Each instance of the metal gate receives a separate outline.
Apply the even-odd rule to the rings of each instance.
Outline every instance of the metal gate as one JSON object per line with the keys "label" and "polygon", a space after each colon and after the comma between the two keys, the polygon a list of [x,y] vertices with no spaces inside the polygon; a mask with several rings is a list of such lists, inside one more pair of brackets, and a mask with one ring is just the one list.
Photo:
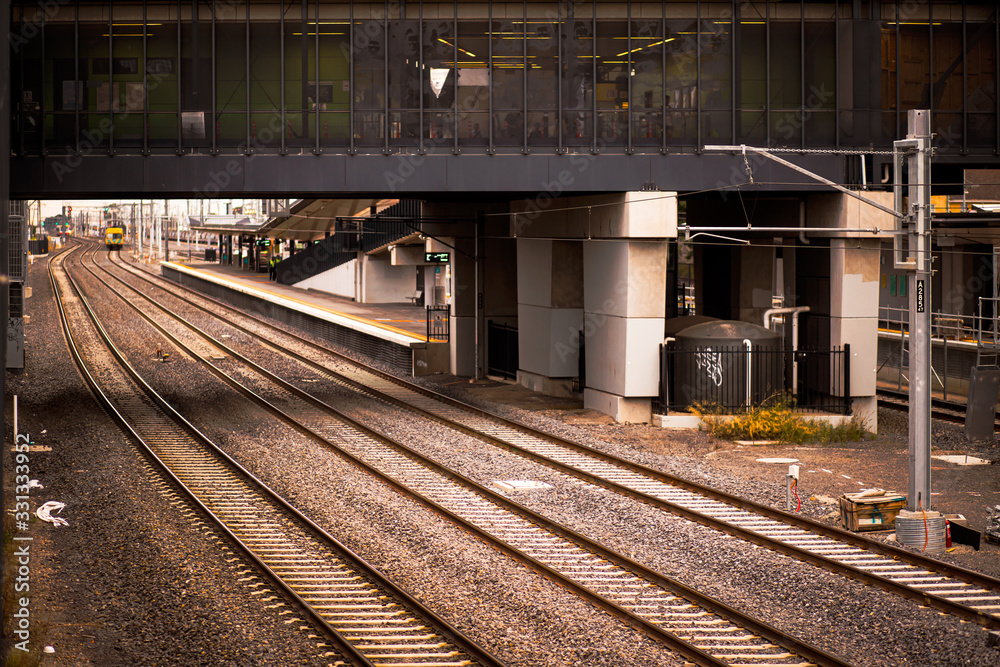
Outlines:
{"label": "metal gate", "polygon": [[428,341],[448,342],[450,337],[450,306],[426,306],[426,323],[427,337]]}

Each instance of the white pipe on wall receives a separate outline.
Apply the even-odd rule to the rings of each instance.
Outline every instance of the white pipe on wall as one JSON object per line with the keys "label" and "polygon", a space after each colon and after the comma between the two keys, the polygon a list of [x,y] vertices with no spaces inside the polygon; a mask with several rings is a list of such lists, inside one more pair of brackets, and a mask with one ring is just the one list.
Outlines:
{"label": "white pipe on wall", "polygon": [[797,349],[798,331],[798,315],[803,312],[810,312],[810,306],[798,306],[794,307],[774,308],[766,310],[763,317],[763,327],[770,329],[771,316],[779,314],[792,314],[792,341],[793,353],[792,376],[792,390],[793,394],[797,394],[797,361],[794,353]]}

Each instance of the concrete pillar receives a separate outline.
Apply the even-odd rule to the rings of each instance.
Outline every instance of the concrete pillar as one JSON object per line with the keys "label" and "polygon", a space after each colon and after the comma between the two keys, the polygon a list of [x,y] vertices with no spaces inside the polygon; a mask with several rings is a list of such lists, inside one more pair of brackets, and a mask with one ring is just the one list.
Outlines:
{"label": "concrete pillar", "polygon": [[[451,319],[450,345],[452,373],[465,376],[480,376],[485,374],[486,365],[485,332],[485,309],[487,282],[484,272],[486,262],[485,237],[502,235],[506,227],[508,205],[506,201],[478,200],[474,203],[462,202],[422,202],[422,216],[427,219],[441,218],[462,221],[448,224],[427,222],[421,223],[421,232],[426,236],[425,249],[430,252],[449,252],[450,265],[440,265],[441,273],[434,273],[434,266],[428,266],[424,284],[428,286],[428,303],[432,303],[435,297],[434,287],[444,287],[437,292],[450,293]],[[436,305],[444,305],[447,299],[440,297]],[[486,230],[491,226],[502,228]],[[450,284],[446,276],[450,271]]]}
{"label": "concrete pillar", "polygon": [[[851,345],[851,382],[848,395],[854,397],[855,415],[871,432],[877,429],[876,412],[872,407],[876,386],[877,352],[877,327],[879,296],[881,241],[865,231],[876,228],[891,229],[896,223],[888,214],[845,195],[823,194],[808,196],[808,207],[810,226],[858,230],[855,237],[831,239],[829,244],[830,306],[830,345],[835,346]],[[892,205],[892,193],[870,192],[865,196],[888,206]]]}
{"label": "concrete pillar", "polygon": [[[830,239],[831,263],[830,270],[831,300],[830,311],[831,345],[838,346],[851,345],[851,384],[848,395],[855,397],[874,397],[876,388],[877,350],[877,335],[880,262],[880,241],[873,239]],[[876,427],[874,411],[861,410],[857,417],[871,420],[865,426],[874,431]]]}
{"label": "concrete pillar", "polygon": [[736,268],[734,287],[736,298],[731,319],[761,324],[766,310],[772,307],[772,299],[774,295],[774,251],[772,247],[752,245],[738,248],[739,258]]}
{"label": "concrete pillar", "polygon": [[451,295],[450,328],[450,348],[452,373],[459,376],[477,377],[483,362],[477,332],[477,279],[476,242],[474,238],[452,238],[446,240],[455,248],[451,256]]}
{"label": "concrete pillar", "polygon": [[666,289],[664,280],[668,248],[665,240],[592,240],[584,242],[584,325],[586,364],[585,406],[604,412],[623,422],[646,422],[651,420],[651,399],[657,395],[659,383],[659,346],[663,339]]}
{"label": "concrete pillar", "polygon": [[622,421],[650,421],[650,399],[658,393],[658,353],[666,310],[667,238],[676,238],[677,200],[663,192],[627,192],[608,195],[535,199],[511,203],[511,234],[517,237],[519,353],[520,359],[519,382],[547,393],[563,393],[570,389],[572,378],[578,377],[581,343],[577,331],[584,331],[584,401],[587,406],[607,413]]}
{"label": "concrete pillar", "polygon": [[517,268],[519,361],[518,382],[529,389],[552,395],[569,395],[579,371],[580,332],[583,325],[583,241],[518,238],[517,243]]}

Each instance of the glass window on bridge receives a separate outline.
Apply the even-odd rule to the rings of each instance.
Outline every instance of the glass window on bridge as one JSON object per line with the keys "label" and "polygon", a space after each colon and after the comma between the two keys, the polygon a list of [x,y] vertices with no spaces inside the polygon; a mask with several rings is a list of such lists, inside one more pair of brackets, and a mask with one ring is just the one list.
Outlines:
{"label": "glass window on bridge", "polygon": [[280,5],[254,1],[186,3],[178,21],[177,2],[36,4],[21,0],[13,5],[11,76],[16,110],[12,148],[22,156],[111,150],[122,153],[219,150],[227,153],[313,150],[378,152],[408,147],[450,151],[456,144],[470,152],[571,151],[693,151],[706,144],[741,142],[812,147],[888,146],[904,132],[907,109],[933,108],[935,143],[941,152],[992,154],[999,151],[996,18],[991,3],[882,1],[855,16],[851,3],[671,2],[666,0],[454,3],[405,0],[394,3],[296,0]]}

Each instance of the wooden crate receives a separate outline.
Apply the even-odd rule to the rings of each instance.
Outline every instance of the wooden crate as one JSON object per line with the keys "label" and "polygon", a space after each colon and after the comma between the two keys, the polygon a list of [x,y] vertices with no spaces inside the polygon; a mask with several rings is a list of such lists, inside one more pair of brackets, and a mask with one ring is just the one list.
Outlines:
{"label": "wooden crate", "polygon": [[893,528],[897,514],[906,507],[906,497],[895,494],[860,498],[853,494],[847,494],[839,498],[839,502],[843,521],[848,530],[856,532],[886,530]]}

